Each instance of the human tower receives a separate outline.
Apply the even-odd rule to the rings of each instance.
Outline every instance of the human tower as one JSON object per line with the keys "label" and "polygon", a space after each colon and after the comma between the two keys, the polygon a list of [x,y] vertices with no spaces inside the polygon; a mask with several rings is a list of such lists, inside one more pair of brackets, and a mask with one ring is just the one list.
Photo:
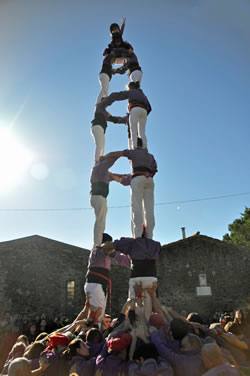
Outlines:
{"label": "human tower", "polygon": [[[122,38],[125,25],[125,18],[121,27],[117,24],[111,24],[110,28],[111,42],[104,51],[101,71],[99,75],[99,80],[101,88],[97,98],[91,130],[95,143],[95,163],[92,169],[90,181],[91,182],[90,201],[95,213],[94,236],[93,247],[89,259],[88,269],[86,277],[85,292],[89,299],[88,303],[91,309],[91,318],[96,322],[100,321],[105,312],[108,290],[111,297],[111,282],[110,278],[111,262],[111,257],[119,264],[132,269],[129,284],[129,300],[131,304],[131,311],[134,311],[135,293],[135,285],[139,283],[145,290],[144,306],[146,317],[150,316],[152,310],[151,301],[146,289],[157,281],[155,263],[161,248],[160,243],[153,240],[154,218],[154,184],[153,177],[157,171],[157,165],[153,155],[148,152],[145,128],[148,114],[152,110],[148,99],[141,89],[141,83],[143,74],[137,58],[131,45]],[[111,236],[105,233],[105,226],[107,211],[107,197],[109,193],[109,183],[113,180],[130,187],[131,195],[131,225],[132,237],[113,241]],[[104,155],[105,133],[107,126],[107,122],[126,124],[128,128],[128,149],[121,151],[115,151]],[[128,71],[129,82],[126,90],[109,94],[109,88],[112,77],[117,74],[123,74]],[[109,171],[119,157],[125,157],[130,159],[132,170],[131,174],[116,174]],[[114,102],[128,100],[127,112],[125,116],[113,116],[105,109]],[[120,65],[116,70],[112,65]]]}

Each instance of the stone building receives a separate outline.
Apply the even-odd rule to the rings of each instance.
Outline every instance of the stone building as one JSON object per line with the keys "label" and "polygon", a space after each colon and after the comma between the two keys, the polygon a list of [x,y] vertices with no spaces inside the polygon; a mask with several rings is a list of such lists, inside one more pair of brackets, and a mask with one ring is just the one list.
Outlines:
{"label": "stone building", "polygon": [[[0,243],[0,294],[1,312],[18,313],[57,314],[62,313],[72,318],[84,305],[84,294],[83,289],[89,254],[88,250],[35,235],[29,237]],[[230,310],[243,304],[250,295],[250,252],[212,238],[201,235],[191,237],[163,246],[160,261],[158,265],[159,297],[162,302],[178,311],[184,310],[188,312],[195,311],[207,318],[217,310]],[[112,313],[117,315],[127,296],[129,270],[120,266],[114,265],[112,272]]]}
{"label": "stone building", "polygon": [[162,302],[173,307],[178,312],[184,309],[188,312],[198,312],[204,317],[209,318],[216,311],[230,311],[240,306],[245,309],[250,296],[250,251],[210,237],[201,235],[194,236],[163,246],[163,249],[158,269],[160,298]]}
{"label": "stone building", "polygon": [[70,315],[76,310],[80,310],[84,303],[83,285],[84,281],[84,275],[87,267],[89,251],[84,249],[36,235],[28,237],[0,243],[0,301],[4,311],[15,313],[28,313],[35,312],[40,313],[55,312],[56,314],[63,313]]}

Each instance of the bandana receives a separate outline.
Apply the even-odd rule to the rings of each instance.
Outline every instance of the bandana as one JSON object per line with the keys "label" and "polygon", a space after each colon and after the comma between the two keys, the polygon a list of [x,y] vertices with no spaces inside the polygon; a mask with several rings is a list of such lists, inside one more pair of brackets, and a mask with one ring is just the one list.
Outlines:
{"label": "bandana", "polygon": [[113,338],[109,341],[108,342],[108,350],[111,351],[121,351],[124,349],[125,349],[131,344],[132,340],[132,336],[128,333],[123,333],[117,338]]}
{"label": "bandana", "polygon": [[58,333],[56,334],[51,336],[50,339],[50,346],[53,347],[61,345],[59,346],[65,346],[65,347],[69,344],[70,340],[70,339],[66,336],[62,334]]}

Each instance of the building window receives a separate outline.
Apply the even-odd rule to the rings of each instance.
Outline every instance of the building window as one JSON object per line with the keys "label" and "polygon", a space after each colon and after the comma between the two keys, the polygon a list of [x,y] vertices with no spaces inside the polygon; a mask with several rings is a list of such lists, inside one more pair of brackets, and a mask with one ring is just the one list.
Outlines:
{"label": "building window", "polygon": [[200,286],[207,286],[207,277],[205,273],[201,273],[203,274],[199,274],[199,282]]}
{"label": "building window", "polygon": [[75,294],[75,281],[67,281],[66,293],[67,295],[67,305],[72,305],[74,300]]}

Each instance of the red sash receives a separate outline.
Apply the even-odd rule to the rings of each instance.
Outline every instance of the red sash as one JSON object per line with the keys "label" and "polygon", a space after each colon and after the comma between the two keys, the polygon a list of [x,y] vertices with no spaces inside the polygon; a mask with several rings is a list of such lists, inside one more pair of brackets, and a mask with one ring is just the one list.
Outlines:
{"label": "red sash", "polygon": [[136,107],[140,107],[145,109],[147,111],[146,107],[144,106],[146,105],[141,104],[137,103],[139,104],[130,103],[129,105],[128,103],[128,111],[130,112],[132,108]]}

